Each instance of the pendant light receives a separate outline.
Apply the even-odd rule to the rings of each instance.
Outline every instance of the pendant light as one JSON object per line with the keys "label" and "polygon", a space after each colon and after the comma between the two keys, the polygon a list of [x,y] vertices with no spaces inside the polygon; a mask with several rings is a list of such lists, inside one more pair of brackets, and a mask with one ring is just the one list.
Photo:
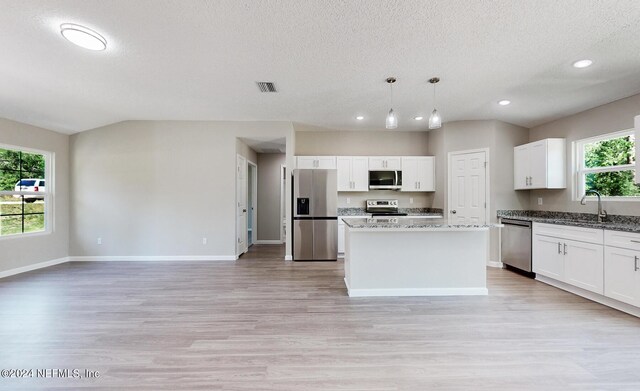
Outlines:
{"label": "pendant light", "polygon": [[429,118],[429,129],[436,129],[442,127],[442,120],[440,115],[435,107],[436,101],[435,84],[441,80],[437,77],[432,77],[429,81],[433,86],[433,94],[434,108]]}
{"label": "pendant light", "polygon": [[393,104],[393,89],[392,87],[396,80],[394,77],[390,77],[386,79],[386,81],[390,86],[391,107],[388,114],[386,118],[386,129],[393,129],[397,128],[398,124],[398,120],[396,114],[392,108]]}

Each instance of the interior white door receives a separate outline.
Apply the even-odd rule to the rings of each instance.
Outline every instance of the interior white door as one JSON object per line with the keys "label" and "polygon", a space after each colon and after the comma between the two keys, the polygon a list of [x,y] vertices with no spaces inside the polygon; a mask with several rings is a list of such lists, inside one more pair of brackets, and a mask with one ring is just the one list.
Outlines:
{"label": "interior white door", "polygon": [[237,207],[236,218],[237,234],[236,253],[241,254],[247,251],[247,243],[246,239],[247,229],[247,179],[246,175],[247,171],[247,160],[242,156],[237,154],[236,186],[236,203]]}
{"label": "interior white door", "polygon": [[448,200],[449,220],[455,223],[460,223],[481,224],[485,223],[486,217],[486,152],[482,151],[479,152],[469,152],[451,153],[449,160],[449,188],[450,190]]}

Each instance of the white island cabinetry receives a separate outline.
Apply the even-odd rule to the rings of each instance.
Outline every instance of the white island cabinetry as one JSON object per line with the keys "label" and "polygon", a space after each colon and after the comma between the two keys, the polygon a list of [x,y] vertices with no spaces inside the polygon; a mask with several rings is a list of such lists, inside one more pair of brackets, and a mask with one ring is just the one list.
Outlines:
{"label": "white island cabinetry", "polygon": [[345,250],[345,281],[349,296],[429,296],[452,295],[486,295],[487,237],[489,228],[502,226],[497,224],[475,225],[450,224],[444,219],[415,219],[406,217],[386,219],[364,219],[344,218],[346,231]]}

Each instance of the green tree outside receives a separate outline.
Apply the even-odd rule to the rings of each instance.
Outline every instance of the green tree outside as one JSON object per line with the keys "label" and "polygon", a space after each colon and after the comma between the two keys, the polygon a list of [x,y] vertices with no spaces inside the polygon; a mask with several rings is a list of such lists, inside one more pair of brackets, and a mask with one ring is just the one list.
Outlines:
{"label": "green tree outside", "polygon": [[[610,167],[631,164],[635,163],[635,156],[634,139],[632,135],[585,145],[585,168],[606,167]],[[622,170],[624,171],[592,173],[586,175],[586,185],[585,190],[593,190],[597,191],[604,196],[640,196],[640,186],[635,184],[634,175],[635,170]]]}
{"label": "green tree outside", "polygon": [[17,182],[21,179],[26,178],[44,178],[45,164],[45,160],[43,155],[4,149],[0,149],[0,190],[5,191],[13,191]]}

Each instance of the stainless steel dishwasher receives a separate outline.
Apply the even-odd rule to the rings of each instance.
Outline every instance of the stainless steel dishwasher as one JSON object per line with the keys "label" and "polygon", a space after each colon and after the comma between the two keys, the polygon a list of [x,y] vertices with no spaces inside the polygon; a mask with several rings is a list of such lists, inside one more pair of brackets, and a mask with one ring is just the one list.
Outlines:
{"label": "stainless steel dishwasher", "polygon": [[532,272],[532,233],[531,222],[503,218],[501,221],[504,226],[501,231],[501,261],[505,264],[530,273]]}

